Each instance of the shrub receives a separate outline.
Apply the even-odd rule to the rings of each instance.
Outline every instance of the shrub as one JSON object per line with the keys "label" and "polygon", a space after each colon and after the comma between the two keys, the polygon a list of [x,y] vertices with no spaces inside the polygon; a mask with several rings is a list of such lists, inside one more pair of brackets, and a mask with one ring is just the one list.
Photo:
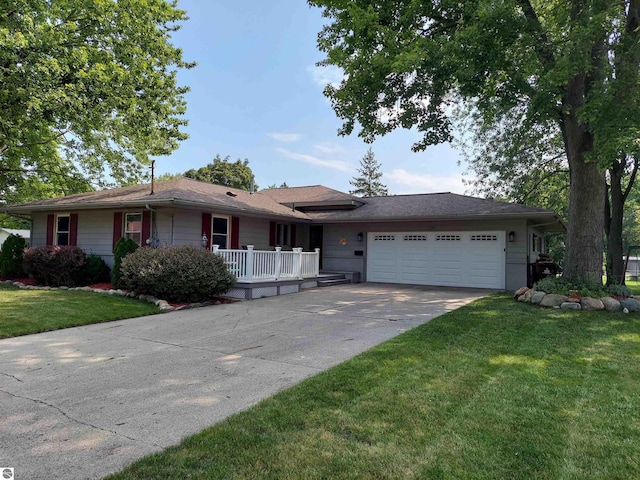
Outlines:
{"label": "shrub", "polygon": [[87,257],[83,271],[83,284],[89,285],[97,283],[108,282],[111,270],[102,257],[92,254]]}
{"label": "shrub", "polygon": [[82,283],[84,274],[84,268],[86,264],[86,256],[83,250],[75,246],[47,246],[45,247],[32,247],[25,250],[24,254],[23,265],[25,272],[33,276],[40,284],[57,287],[62,285],[67,286],[74,286]]}
{"label": "shrub", "polygon": [[167,300],[181,302],[198,302],[226,292],[234,283],[235,279],[226,267],[221,257],[206,250],[189,246],[170,246],[156,249],[150,248],[142,248],[132,253],[122,260],[120,275],[121,282],[124,288],[139,291]]}
{"label": "shrub", "polygon": [[591,279],[582,279],[572,282],[568,282],[564,277],[547,277],[535,283],[534,289],[548,293],[554,293],[564,295],[569,295],[570,290],[577,290],[582,297],[592,297],[597,298],[611,295],[627,297],[631,296],[631,292],[629,288],[623,285],[615,285],[603,286],[601,282]]}
{"label": "shrub", "polygon": [[20,277],[24,275],[23,264],[23,256],[27,243],[25,239],[19,236],[11,234],[3,243],[0,249],[0,276],[13,277]]}
{"label": "shrub", "polygon": [[625,285],[617,284],[606,285],[605,289],[609,294],[613,296],[626,297],[631,297],[632,293],[630,289]]}
{"label": "shrub", "polygon": [[114,250],[114,264],[112,272],[112,283],[114,288],[123,288],[120,278],[121,265],[123,258],[137,250],[139,246],[136,242],[131,239],[122,237],[116,244]]}

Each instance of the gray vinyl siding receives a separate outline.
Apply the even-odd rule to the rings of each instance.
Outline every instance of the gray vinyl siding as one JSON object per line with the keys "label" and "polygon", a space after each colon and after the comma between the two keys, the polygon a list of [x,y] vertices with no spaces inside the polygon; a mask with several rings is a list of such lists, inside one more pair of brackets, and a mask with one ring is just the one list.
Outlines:
{"label": "gray vinyl siding", "polygon": [[38,213],[32,215],[31,246],[45,246],[46,244],[47,215]]}
{"label": "gray vinyl siding", "polygon": [[256,250],[271,250],[274,248],[269,246],[269,220],[261,218],[240,217],[239,222],[239,243],[240,247],[249,245],[253,245]]}

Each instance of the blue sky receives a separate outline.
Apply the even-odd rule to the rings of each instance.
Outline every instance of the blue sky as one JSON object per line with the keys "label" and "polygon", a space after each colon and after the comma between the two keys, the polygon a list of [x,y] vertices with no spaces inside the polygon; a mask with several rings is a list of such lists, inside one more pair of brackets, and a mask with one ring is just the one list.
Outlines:
{"label": "blue sky", "polygon": [[419,137],[415,131],[397,131],[378,139],[371,145],[365,144],[355,133],[349,137],[338,137],[337,131],[341,124],[322,92],[324,85],[339,78],[336,71],[314,66],[324,56],[316,47],[316,38],[324,23],[320,10],[308,6],[303,0],[242,0],[226,1],[180,0],[179,7],[187,11],[190,18],[174,36],[174,44],[183,49],[185,60],[198,62],[196,68],[179,73],[179,84],[190,86],[191,91],[187,96],[189,125],[185,130],[190,136],[171,156],[159,158],[156,163],[157,173],[176,173],[206,165],[218,154],[235,159],[248,159],[260,188],[284,182],[291,186],[320,184],[343,191],[350,191],[349,181],[356,175],[360,161],[370,145],[382,166],[383,180],[391,194],[440,192],[445,191],[464,193],[462,174],[467,167],[457,165],[460,155],[448,145],[433,146],[420,153],[412,153],[411,146]]}

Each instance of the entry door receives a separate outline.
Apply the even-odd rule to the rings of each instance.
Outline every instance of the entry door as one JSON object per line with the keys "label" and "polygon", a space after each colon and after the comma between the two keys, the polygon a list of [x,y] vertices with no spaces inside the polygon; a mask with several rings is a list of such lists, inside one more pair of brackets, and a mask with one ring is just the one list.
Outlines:
{"label": "entry door", "polygon": [[320,263],[319,265],[322,269],[323,247],[323,225],[310,225],[309,243],[309,247],[312,252],[316,248],[320,248]]}

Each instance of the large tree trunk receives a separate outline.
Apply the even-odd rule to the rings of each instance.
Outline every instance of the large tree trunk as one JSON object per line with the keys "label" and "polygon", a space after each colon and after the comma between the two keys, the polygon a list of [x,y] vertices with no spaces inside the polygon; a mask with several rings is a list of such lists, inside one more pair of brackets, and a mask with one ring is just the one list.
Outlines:
{"label": "large tree trunk", "polygon": [[606,260],[607,270],[607,285],[624,283],[623,272],[624,268],[623,261],[623,245],[622,238],[623,218],[625,198],[622,188],[622,176],[624,173],[624,169],[619,162],[615,162],[613,166],[609,169],[610,177],[610,185],[608,195],[606,195],[605,220],[605,225],[607,256]]}
{"label": "large tree trunk", "polygon": [[592,149],[593,138],[586,125],[579,122],[577,112],[585,99],[585,76],[577,75],[569,82],[563,103],[570,108],[568,112],[562,114],[560,124],[563,135],[570,171],[569,214],[564,267],[564,275],[570,282],[586,279],[602,282],[603,244],[605,196],[605,184],[604,173],[599,170],[596,162],[586,162],[586,154]]}

